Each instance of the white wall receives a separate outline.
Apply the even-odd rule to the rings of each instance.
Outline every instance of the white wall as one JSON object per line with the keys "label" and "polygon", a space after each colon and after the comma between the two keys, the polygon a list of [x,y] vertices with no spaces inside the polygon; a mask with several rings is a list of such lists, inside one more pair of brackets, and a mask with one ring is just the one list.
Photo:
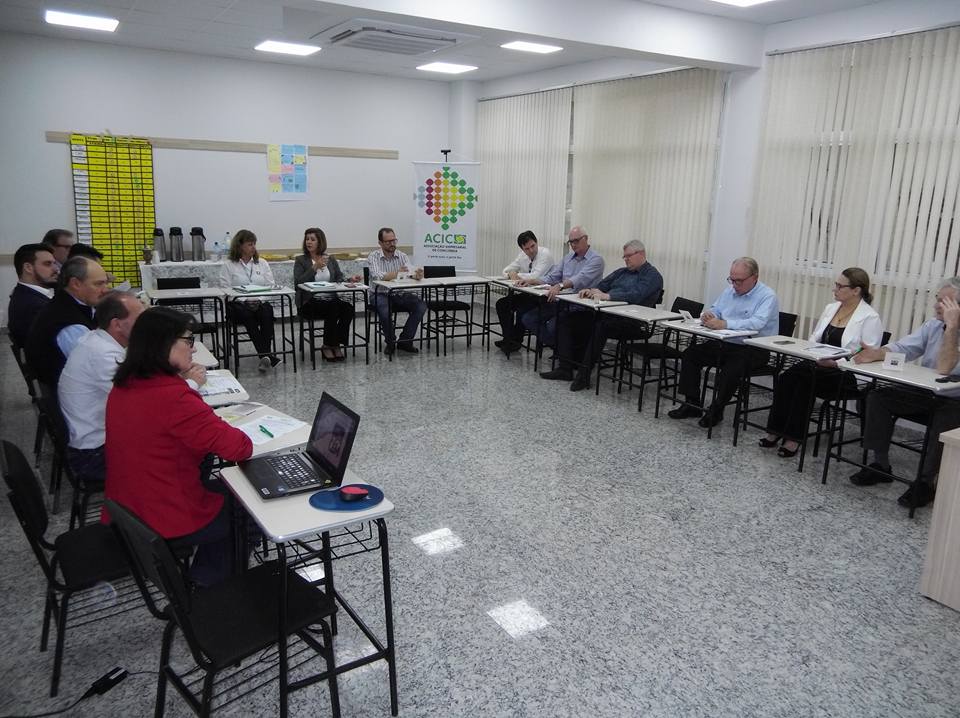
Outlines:
{"label": "white wall", "polygon": [[[413,160],[437,158],[439,148],[448,144],[449,89],[447,84],[252,62],[0,33],[0,157],[0,253],[11,253],[22,243],[39,240],[48,227],[75,228],[68,146],[45,142],[44,131],[55,130],[259,142],[286,142],[399,150],[400,161],[329,158],[309,158],[310,198],[304,202],[267,202],[265,156],[239,153],[154,150],[157,226],[203,226],[210,238],[245,226],[258,234],[262,248],[298,246],[304,227],[321,226],[334,246],[375,245],[376,228],[387,223],[403,237],[411,234],[413,223],[410,199]],[[15,277],[8,265],[0,278],[0,297],[7,297]]]}

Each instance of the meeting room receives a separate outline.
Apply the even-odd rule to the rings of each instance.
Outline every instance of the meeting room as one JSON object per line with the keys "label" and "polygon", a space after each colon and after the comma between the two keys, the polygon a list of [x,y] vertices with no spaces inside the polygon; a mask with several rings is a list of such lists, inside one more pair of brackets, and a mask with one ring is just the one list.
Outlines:
{"label": "meeting room", "polygon": [[440,3],[405,0],[14,0],[0,4],[0,320],[0,419],[2,634],[0,716],[545,716],[960,716],[960,228],[960,4],[954,0],[625,0]]}

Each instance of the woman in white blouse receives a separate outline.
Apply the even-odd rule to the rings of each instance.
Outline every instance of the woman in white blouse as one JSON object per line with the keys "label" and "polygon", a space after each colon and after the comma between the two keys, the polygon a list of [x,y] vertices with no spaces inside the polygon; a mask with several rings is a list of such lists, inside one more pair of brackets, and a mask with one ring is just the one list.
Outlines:
{"label": "woman in white blouse", "polygon": [[[806,432],[815,381],[817,394],[822,397],[832,397],[846,383],[853,385],[855,380],[851,376],[840,371],[833,360],[820,360],[813,374],[806,366],[796,365],[780,374],[775,385],[774,397],[767,424],[768,436],[760,440],[760,447],[772,448],[783,442],[777,452],[780,457],[791,457],[795,455]],[[854,353],[864,346],[880,346],[883,330],[881,318],[870,305],[872,299],[869,275],[862,268],[853,267],[842,270],[834,285],[834,301],[826,306],[809,338],[810,341],[835,346]]]}
{"label": "woman in white blouse", "polygon": [[[221,283],[226,288],[244,285],[256,285],[272,287],[275,285],[273,274],[266,260],[261,260],[256,250],[257,236],[252,232],[244,228],[235,233],[231,241],[228,260],[223,263]],[[242,324],[245,328],[260,358],[259,371],[264,372],[280,364],[281,360],[273,353],[274,327],[273,307],[269,302],[255,299],[231,301],[227,303],[227,313],[231,321]]]}

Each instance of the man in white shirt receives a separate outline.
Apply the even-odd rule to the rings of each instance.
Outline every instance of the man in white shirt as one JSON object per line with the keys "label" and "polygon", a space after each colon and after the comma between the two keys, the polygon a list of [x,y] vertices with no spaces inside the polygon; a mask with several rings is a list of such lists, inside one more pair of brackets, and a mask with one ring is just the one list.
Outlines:
{"label": "man in white shirt", "polygon": [[131,329],[144,308],[139,299],[129,292],[111,291],[105,295],[98,305],[96,315],[96,328],[80,338],[67,360],[58,382],[58,394],[60,405],[68,430],[68,461],[75,476],[82,482],[103,481],[105,477],[104,451],[105,435],[105,407],[117,367],[124,359]]}
{"label": "man in white shirt", "polygon": [[[393,291],[389,293],[384,289],[371,288],[370,295],[378,315],[385,343],[385,353],[390,356],[396,350],[414,354],[418,353],[418,349],[413,346],[413,340],[427,307],[419,296],[410,292]],[[390,281],[397,279],[400,273],[412,273],[415,279],[423,279],[423,268],[414,268],[407,256],[402,252],[397,250],[397,238],[393,229],[385,227],[378,231],[378,240],[379,248],[368,255],[369,276],[371,283],[377,280]],[[400,336],[396,340],[390,312],[391,307],[407,312],[408,316]]]}
{"label": "man in white shirt", "polygon": [[[521,321],[523,314],[536,307],[537,299],[530,295],[517,292],[513,292],[498,300],[495,305],[501,327],[503,339],[494,343],[507,357],[522,346],[521,342],[524,332],[524,327]],[[530,229],[518,235],[517,242],[521,250],[516,259],[504,268],[503,274],[511,280],[522,280],[537,281],[553,267],[553,257],[548,249],[539,247],[537,238]]]}

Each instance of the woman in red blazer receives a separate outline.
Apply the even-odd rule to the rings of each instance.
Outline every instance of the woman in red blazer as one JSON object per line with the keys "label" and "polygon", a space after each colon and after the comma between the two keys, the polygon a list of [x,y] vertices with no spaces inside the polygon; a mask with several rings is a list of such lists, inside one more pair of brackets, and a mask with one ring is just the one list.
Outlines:
{"label": "woman in red blazer", "polygon": [[133,325],[125,360],[118,368],[106,406],[106,496],[127,508],[162,536],[183,545],[198,545],[190,570],[191,579],[201,585],[210,585],[229,576],[233,543],[230,533],[230,514],[223,495],[206,489],[201,481],[201,463],[210,452],[232,462],[250,457],[253,444],[247,435],[220,419],[181,375],[191,370],[193,349],[192,316],[159,306],[143,313]]}

